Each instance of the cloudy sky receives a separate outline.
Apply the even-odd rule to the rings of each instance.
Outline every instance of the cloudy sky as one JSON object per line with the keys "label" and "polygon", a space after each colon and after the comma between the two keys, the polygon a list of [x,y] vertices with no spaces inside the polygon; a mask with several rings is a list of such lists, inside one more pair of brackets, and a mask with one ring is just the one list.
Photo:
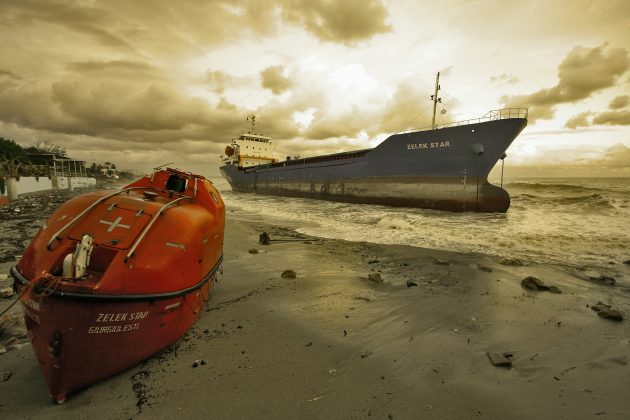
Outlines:
{"label": "cloudy sky", "polygon": [[121,168],[144,170],[171,161],[181,168],[215,177],[224,146],[247,126],[246,115],[255,112],[262,132],[273,137],[280,155],[310,155],[371,147],[395,131],[430,125],[432,89],[436,72],[440,70],[444,110],[437,121],[447,122],[483,116],[487,111],[508,106],[529,107],[530,123],[508,151],[507,167],[515,174],[630,176],[630,0],[532,0],[524,2],[447,0],[431,1],[403,0],[185,0],[175,1],[81,0],[1,0],[0,9],[0,136],[28,145],[43,140],[64,146],[72,157],[89,161],[113,161]]}

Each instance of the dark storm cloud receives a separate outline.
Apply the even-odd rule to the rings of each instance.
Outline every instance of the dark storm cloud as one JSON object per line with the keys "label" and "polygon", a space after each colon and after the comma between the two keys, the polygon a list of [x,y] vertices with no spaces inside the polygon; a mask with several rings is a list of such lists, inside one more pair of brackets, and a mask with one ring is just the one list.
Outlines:
{"label": "dark storm cloud", "polygon": [[[630,104],[630,96],[626,95],[614,97],[614,99],[609,102],[609,111],[605,111],[598,113],[591,112],[589,111],[581,113],[569,119],[565,125],[565,127],[573,129],[580,127],[587,127],[591,125],[615,125],[619,126],[626,125],[630,125],[630,110],[624,108]],[[588,117],[592,117],[591,121]]]}
{"label": "dark storm cloud", "polygon": [[527,95],[505,96],[501,99],[506,107],[528,107],[530,122],[539,119],[549,119],[553,117],[555,112],[555,106],[564,103],[572,103],[589,97],[593,94],[614,85],[618,78],[629,69],[628,51],[624,48],[616,48],[608,49],[606,44],[593,48],[575,47],[560,64],[558,70],[559,81],[557,85],[547,89],[542,89]]}
{"label": "dark storm cloud", "polygon": [[267,67],[267,68],[260,72],[261,82],[263,88],[270,89],[274,94],[278,95],[288,90],[293,86],[293,82],[287,77],[283,75],[284,69],[285,68],[281,65]]}
{"label": "dark storm cloud", "polygon": [[593,119],[593,124],[600,125],[630,125],[630,110],[617,110],[613,111],[605,111],[597,114]]}
{"label": "dark storm cloud", "polygon": [[322,41],[336,42],[344,44],[352,44],[358,41],[367,40],[378,34],[391,31],[391,27],[386,21],[388,13],[384,5],[379,0],[350,0],[338,1],[316,0],[286,0],[283,4],[283,18],[286,22],[299,24]]}
{"label": "dark storm cloud", "polygon": [[115,61],[103,62],[72,63],[63,77],[49,84],[43,82],[33,83],[22,82],[9,85],[0,84],[0,120],[29,128],[51,132],[98,137],[123,141],[141,139],[149,143],[144,147],[150,147],[151,142],[161,143],[183,139],[213,139],[220,141],[230,138],[236,122],[235,107],[223,100],[215,109],[205,100],[185,95],[157,69],[142,63]]}
{"label": "dark storm cloud", "polygon": [[110,12],[94,4],[66,1],[20,0],[4,0],[0,5],[0,13],[3,17],[3,23],[9,23],[18,27],[38,24],[59,26],[92,37],[105,45],[134,51],[131,45],[118,34],[127,29],[120,20],[114,18]]}
{"label": "dark storm cloud", "polygon": [[589,119],[594,113],[587,111],[579,114],[571,118],[566,122],[565,126],[566,128],[575,129],[579,127],[586,127],[591,124]]}
{"label": "dark storm cloud", "polygon": [[5,78],[17,80],[21,80],[22,78],[18,75],[11,71],[6,69],[0,69],[0,79],[3,78]]}
{"label": "dark storm cloud", "polygon": [[623,96],[618,96],[611,100],[609,104],[609,108],[612,110],[617,110],[625,107],[629,105],[630,103],[630,96],[626,95],[621,95]]}

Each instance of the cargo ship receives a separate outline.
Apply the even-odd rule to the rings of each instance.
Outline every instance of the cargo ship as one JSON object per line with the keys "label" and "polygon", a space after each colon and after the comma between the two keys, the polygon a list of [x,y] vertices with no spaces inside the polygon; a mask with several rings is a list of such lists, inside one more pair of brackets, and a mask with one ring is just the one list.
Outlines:
{"label": "cargo ship", "polygon": [[252,121],[251,129],[233,140],[226,148],[220,171],[234,191],[269,195],[299,197],[351,203],[359,203],[453,211],[506,212],[511,204],[509,194],[501,187],[489,183],[488,175],[497,162],[504,159],[506,150],[527,124],[527,108],[509,108],[490,111],[484,117],[440,125],[435,124],[436,106],[442,100],[437,96],[440,88],[438,72],[435,87],[435,94],[430,97],[433,102],[433,122],[431,127],[401,132],[391,135],[374,148],[304,158],[288,157],[284,160],[274,159],[271,138],[256,132],[255,116],[247,117]]}

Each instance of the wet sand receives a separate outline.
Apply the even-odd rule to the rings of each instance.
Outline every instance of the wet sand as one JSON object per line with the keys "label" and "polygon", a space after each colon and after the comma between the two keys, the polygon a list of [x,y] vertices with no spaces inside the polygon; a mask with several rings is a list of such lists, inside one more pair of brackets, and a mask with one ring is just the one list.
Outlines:
{"label": "wet sand", "polygon": [[[200,319],[179,343],[141,364],[75,394],[64,405],[53,405],[29,344],[15,346],[0,356],[0,372],[11,371],[10,379],[0,383],[0,418],[344,418],[629,418],[630,402],[627,396],[630,383],[630,324],[627,318],[620,323],[599,317],[590,307],[600,301],[614,306],[628,318],[630,311],[630,267],[619,262],[613,269],[618,282],[612,286],[588,280],[586,274],[567,267],[535,264],[509,265],[483,255],[309,238],[294,233],[293,227],[264,226],[242,215],[228,212],[223,279],[217,283]],[[561,294],[523,289],[520,281],[531,275],[561,290]],[[512,367],[496,367],[486,353],[511,353]],[[260,245],[257,238],[264,230],[273,238],[295,237],[301,240]],[[282,271],[291,269],[297,278],[281,278]],[[0,273],[7,273],[12,261],[0,263]],[[368,280],[369,274],[380,274],[382,282]],[[12,299],[0,299],[0,310],[6,307]],[[0,218],[1,230],[8,219]],[[19,314],[18,304],[12,311]]]}

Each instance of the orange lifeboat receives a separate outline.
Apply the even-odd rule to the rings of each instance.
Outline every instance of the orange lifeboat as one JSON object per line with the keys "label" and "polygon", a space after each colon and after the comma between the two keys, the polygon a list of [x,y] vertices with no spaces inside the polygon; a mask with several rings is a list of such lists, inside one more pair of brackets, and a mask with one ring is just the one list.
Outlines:
{"label": "orange lifeboat", "polygon": [[208,297],[221,266],[225,218],[224,204],[216,188],[204,177],[168,168],[153,173],[115,192],[103,191],[86,194],[70,200],[54,212],[27,248],[19,262],[11,271],[15,286],[19,292],[25,320],[34,351],[48,384],[49,393],[56,402],[63,402],[69,394],[132,366],[174,343],[193,325]]}

